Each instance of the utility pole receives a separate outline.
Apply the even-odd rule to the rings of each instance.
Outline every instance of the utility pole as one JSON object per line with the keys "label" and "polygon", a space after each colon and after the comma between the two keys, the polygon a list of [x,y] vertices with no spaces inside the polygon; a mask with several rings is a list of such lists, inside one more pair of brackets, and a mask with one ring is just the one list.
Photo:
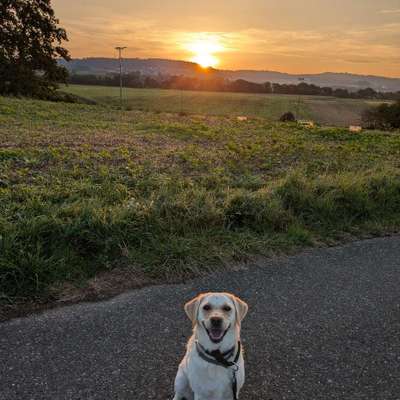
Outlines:
{"label": "utility pole", "polygon": [[[299,93],[297,101],[296,116],[296,120],[298,120],[299,119],[300,109],[301,96]],[[301,77],[299,77],[298,80],[300,82],[305,82],[305,78]]]}
{"label": "utility pole", "polygon": [[120,107],[122,111],[122,90],[123,86],[122,73],[122,51],[128,47],[117,47],[114,49],[118,50],[119,54],[119,62],[120,80]]}

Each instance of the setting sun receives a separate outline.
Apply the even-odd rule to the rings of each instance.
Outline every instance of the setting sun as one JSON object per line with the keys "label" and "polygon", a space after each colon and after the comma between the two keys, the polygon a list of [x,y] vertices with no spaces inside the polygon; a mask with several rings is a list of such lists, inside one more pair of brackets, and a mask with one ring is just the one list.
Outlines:
{"label": "setting sun", "polygon": [[214,54],[223,50],[223,49],[216,39],[210,38],[206,38],[208,39],[203,39],[192,42],[186,48],[195,55],[190,59],[204,68],[212,67],[216,67],[219,63],[219,59]]}
{"label": "setting sun", "polygon": [[214,56],[211,54],[205,53],[201,53],[196,55],[196,56],[192,58],[192,61],[200,65],[201,67],[206,68],[211,67],[215,67],[219,64],[219,60]]}

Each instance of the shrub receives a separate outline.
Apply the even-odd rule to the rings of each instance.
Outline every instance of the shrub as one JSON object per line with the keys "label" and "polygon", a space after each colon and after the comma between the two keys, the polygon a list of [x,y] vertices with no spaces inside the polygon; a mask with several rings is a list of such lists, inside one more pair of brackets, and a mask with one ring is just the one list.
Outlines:
{"label": "shrub", "polygon": [[292,112],[286,112],[280,117],[280,121],[283,122],[294,122],[297,120]]}
{"label": "shrub", "polygon": [[385,103],[373,108],[368,109],[362,114],[362,118],[363,124],[366,128],[371,129],[380,129],[384,130],[399,129],[400,127],[400,101],[395,102],[397,103],[391,104],[387,104]]}

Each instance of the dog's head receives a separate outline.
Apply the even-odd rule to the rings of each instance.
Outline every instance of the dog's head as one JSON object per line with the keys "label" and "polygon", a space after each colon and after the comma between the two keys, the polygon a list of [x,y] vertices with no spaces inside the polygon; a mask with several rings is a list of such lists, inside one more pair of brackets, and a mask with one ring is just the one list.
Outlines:
{"label": "dog's head", "polygon": [[246,303],[234,295],[227,293],[208,293],[200,295],[185,304],[185,311],[192,322],[194,328],[207,335],[210,341],[214,344],[221,343],[229,332],[237,331],[240,327],[241,322],[248,311],[248,307]]}

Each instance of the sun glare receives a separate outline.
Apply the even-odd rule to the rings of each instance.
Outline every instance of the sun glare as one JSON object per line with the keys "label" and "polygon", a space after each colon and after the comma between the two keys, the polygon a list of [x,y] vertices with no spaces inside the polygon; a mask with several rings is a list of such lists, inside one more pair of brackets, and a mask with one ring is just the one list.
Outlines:
{"label": "sun glare", "polygon": [[192,58],[192,61],[198,64],[202,67],[205,68],[212,67],[216,67],[219,63],[219,62],[218,58],[217,58],[211,54],[207,53],[201,53],[196,55],[196,56]]}
{"label": "sun glare", "polygon": [[186,48],[195,55],[190,59],[204,68],[212,67],[216,67],[219,63],[219,58],[214,54],[223,50],[222,46],[218,42],[218,41],[211,38],[209,39],[203,39],[192,42]]}

